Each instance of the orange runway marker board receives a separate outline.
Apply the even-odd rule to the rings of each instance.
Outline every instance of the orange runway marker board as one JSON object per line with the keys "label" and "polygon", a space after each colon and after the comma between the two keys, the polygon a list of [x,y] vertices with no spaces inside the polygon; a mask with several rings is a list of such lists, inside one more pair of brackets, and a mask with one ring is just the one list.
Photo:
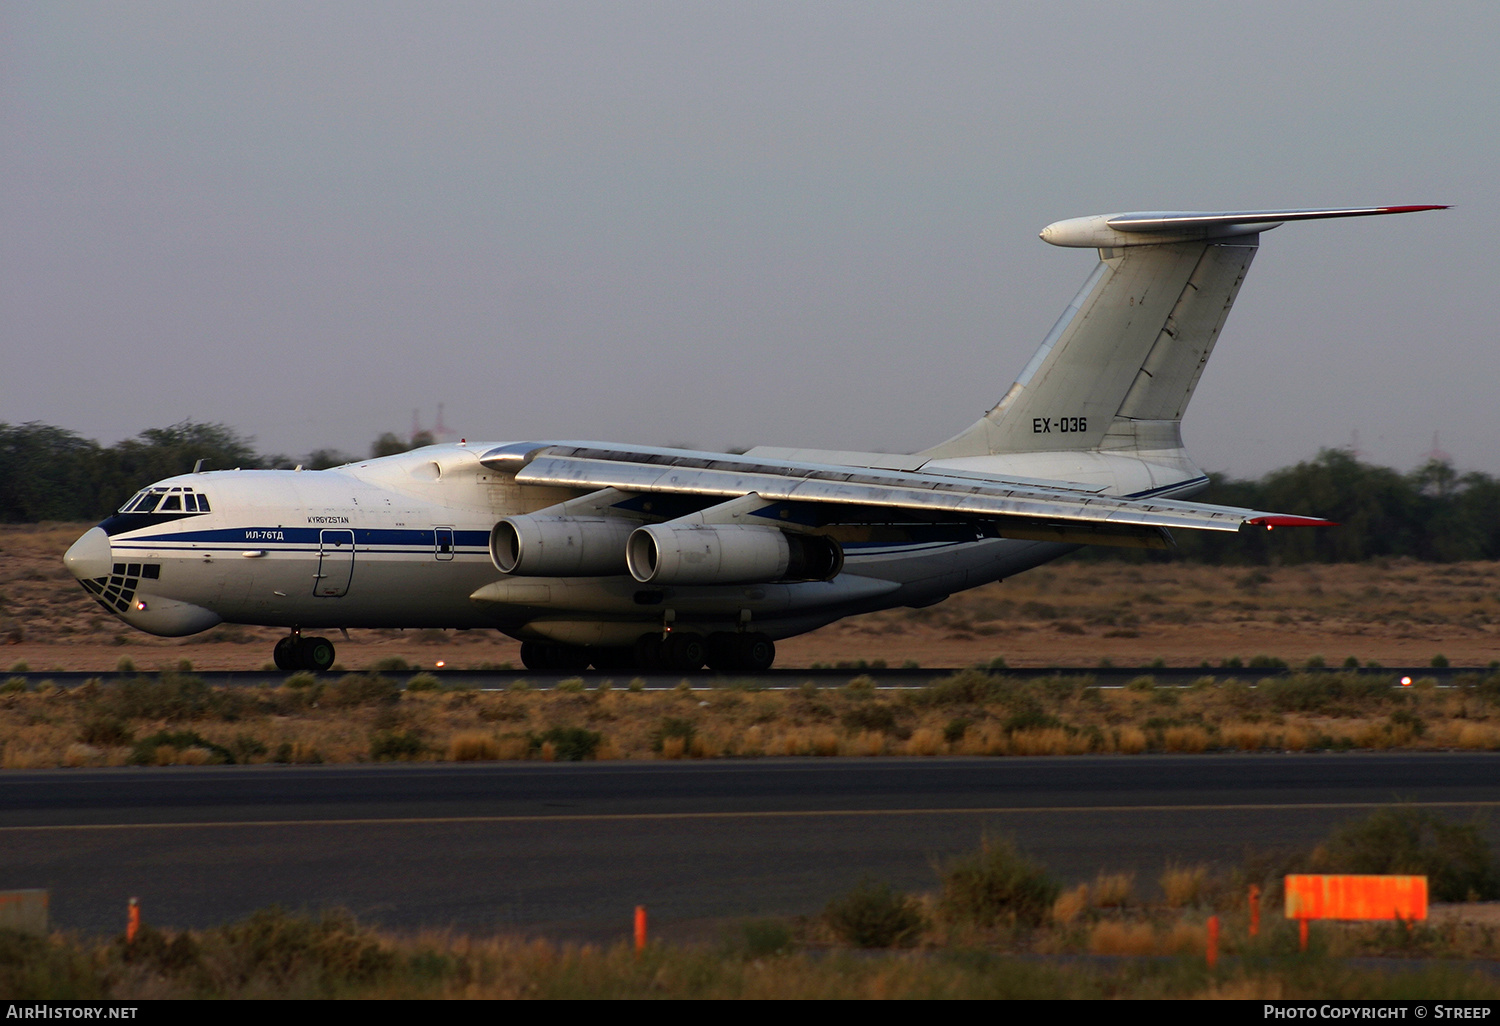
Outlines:
{"label": "orange runway marker board", "polygon": [[1428,889],[1426,876],[1378,875],[1288,875],[1285,879],[1285,915],[1289,919],[1382,920],[1426,920],[1428,911]]}

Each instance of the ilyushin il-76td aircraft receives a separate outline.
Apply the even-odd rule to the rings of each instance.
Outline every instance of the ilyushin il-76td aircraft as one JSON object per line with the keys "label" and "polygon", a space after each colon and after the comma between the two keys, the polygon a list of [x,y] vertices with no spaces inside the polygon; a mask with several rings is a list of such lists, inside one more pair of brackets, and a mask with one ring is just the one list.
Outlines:
{"label": "ilyushin il-76td aircraft", "polygon": [[334,663],[334,645],[309,630],[361,628],[496,629],[521,641],[521,660],[532,670],[764,670],[775,660],[775,643],[850,615],[899,606],[919,607],[1041,565],[1082,545],[1166,548],[1174,529],[1225,531],[1328,523],[1312,517],[1184,502],[1209,482],[1184,449],[1179,424],[1259,245],[1261,233],[1285,222],[1442,209],[1432,206],[1232,212],[1153,212],[1090,216],[1051,223],[1039,236],[1052,245],[1098,249],[1099,262],[1016,380],[983,417],[950,439],[908,455],[763,447],[736,454],[581,441],[459,442],[319,471],[197,470],[146,487],[67,550],[65,565],[106,609],[130,625],[158,636],[186,636],[224,622],[287,627],[273,654],[280,668],[326,670]]}

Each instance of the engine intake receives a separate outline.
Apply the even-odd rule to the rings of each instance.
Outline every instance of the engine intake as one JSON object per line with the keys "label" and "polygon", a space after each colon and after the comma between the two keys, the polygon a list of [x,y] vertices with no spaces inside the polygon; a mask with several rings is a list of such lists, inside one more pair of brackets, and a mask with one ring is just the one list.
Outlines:
{"label": "engine intake", "polygon": [[639,582],[666,585],[701,585],[821,580],[830,580],[842,570],[844,558],[841,547],[833,539],[817,535],[789,534],[772,527],[744,526],[704,526],[667,523],[637,528],[630,536],[625,555],[630,574]]}
{"label": "engine intake", "polygon": [[493,564],[503,573],[542,577],[605,576],[621,575],[626,569],[626,548],[631,532],[638,523],[609,517],[577,518],[525,515],[502,518],[491,531],[490,552]]}

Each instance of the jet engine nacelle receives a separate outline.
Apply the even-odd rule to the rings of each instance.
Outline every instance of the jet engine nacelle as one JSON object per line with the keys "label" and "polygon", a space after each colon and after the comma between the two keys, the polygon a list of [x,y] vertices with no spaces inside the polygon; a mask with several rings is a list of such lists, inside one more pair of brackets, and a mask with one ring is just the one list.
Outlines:
{"label": "jet engine nacelle", "polygon": [[630,574],[639,582],[666,585],[703,585],[805,580],[831,580],[843,567],[843,551],[835,541],[824,536],[787,534],[773,527],[745,526],[706,526],[668,523],[637,528],[630,536],[626,552]]}
{"label": "jet engine nacelle", "polygon": [[503,573],[537,577],[613,576],[624,573],[626,566],[626,548],[631,532],[639,523],[608,517],[565,517],[519,515],[503,518],[491,531],[490,552],[493,564]]}

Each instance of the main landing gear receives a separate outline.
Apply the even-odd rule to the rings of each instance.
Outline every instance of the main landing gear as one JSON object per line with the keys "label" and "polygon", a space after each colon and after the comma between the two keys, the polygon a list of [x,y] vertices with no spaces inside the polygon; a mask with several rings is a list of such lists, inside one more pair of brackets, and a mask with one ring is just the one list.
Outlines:
{"label": "main landing gear", "polygon": [[295,632],[277,642],[273,651],[273,659],[278,669],[289,672],[301,670],[326,671],[334,664],[335,650],[332,643],[321,637],[304,637]]}
{"label": "main landing gear", "polygon": [[693,673],[706,665],[717,673],[760,672],[770,668],[775,658],[775,643],[766,634],[717,632],[705,636],[689,631],[673,631],[663,635],[654,632],[642,634],[632,648],[606,647],[592,648],[548,642],[526,641],[521,646],[521,659],[526,668],[535,671],[579,672],[591,665],[604,673],[637,670],[649,672]]}

